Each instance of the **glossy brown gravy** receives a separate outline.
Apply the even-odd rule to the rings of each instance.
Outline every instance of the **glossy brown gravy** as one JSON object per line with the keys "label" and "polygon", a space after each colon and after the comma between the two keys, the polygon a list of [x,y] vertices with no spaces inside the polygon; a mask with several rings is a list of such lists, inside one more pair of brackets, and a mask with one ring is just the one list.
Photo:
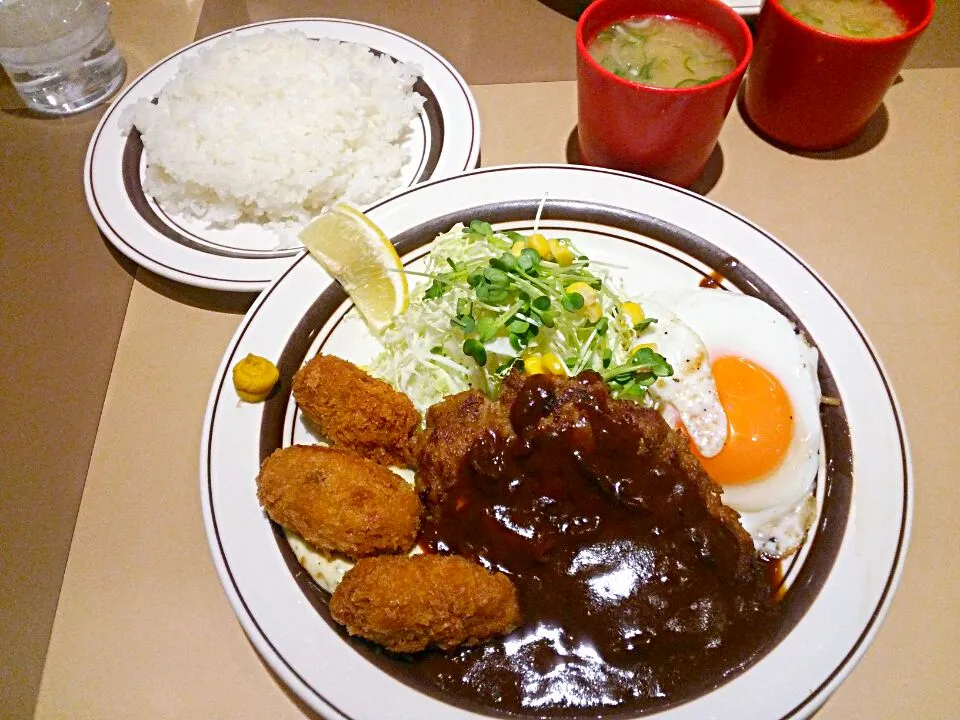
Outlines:
{"label": "glossy brown gravy", "polygon": [[530,380],[523,385],[510,413],[516,437],[506,438],[489,433],[471,448],[454,487],[424,521],[422,544],[429,551],[460,553],[509,574],[518,588],[525,623],[508,637],[452,654],[428,653],[415,659],[416,670],[444,691],[502,712],[528,715],[596,715],[602,711],[640,711],[677,703],[713,688],[752,660],[771,638],[780,614],[771,597],[770,579],[763,566],[723,521],[710,513],[698,487],[677,463],[652,453],[640,458],[629,450],[650,439],[608,409],[609,395],[586,388],[576,396],[576,411],[542,424],[558,401],[547,381]]}
{"label": "glossy brown gravy", "polygon": [[721,288],[724,280],[724,277],[714,270],[709,275],[700,280],[699,287],[709,289],[716,289]]}

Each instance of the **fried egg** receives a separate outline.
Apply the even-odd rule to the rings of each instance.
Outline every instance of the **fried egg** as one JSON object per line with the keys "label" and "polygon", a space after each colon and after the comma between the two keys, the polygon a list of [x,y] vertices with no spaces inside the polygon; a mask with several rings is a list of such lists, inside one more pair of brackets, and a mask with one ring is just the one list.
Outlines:
{"label": "fried egg", "polygon": [[720,453],[727,440],[728,426],[726,415],[720,401],[712,372],[708,349],[699,335],[664,304],[652,298],[642,298],[642,308],[647,317],[656,318],[656,323],[649,326],[640,336],[640,346],[650,345],[669,362],[674,371],[672,376],[658,379],[648,390],[661,406],[676,413],[700,454],[706,458]]}
{"label": "fried egg", "polygon": [[[718,422],[716,409],[706,402],[701,408],[678,408],[680,423],[691,438],[691,445],[708,474],[724,488],[723,502],[740,512],[742,522],[760,551],[771,557],[785,557],[798,549],[815,519],[816,508],[812,492],[819,465],[821,434],[819,414],[820,389],[817,377],[818,354],[798,333],[791,322],[767,304],[753,297],[720,290],[699,289],[639,300],[649,316],[655,316],[656,307],[665,307],[699,339],[707,354],[706,362],[725,421],[725,438],[717,452],[706,452],[698,438],[705,430],[695,426]],[[691,344],[680,357],[668,344],[657,348],[675,368],[675,386],[690,382],[674,364],[690,355]],[[708,397],[701,372],[693,377],[693,395]],[[653,386],[651,394],[676,406],[676,402]],[[674,334],[676,322],[672,320],[659,330]],[[683,396],[685,391],[673,390],[673,396]],[[687,422],[692,413],[693,429]]]}

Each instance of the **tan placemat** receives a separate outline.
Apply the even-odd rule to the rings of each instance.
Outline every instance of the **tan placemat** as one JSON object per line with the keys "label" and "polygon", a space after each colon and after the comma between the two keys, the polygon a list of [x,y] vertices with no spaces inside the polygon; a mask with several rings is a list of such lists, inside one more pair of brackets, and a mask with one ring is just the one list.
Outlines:
{"label": "tan placemat", "polygon": [[[865,659],[824,710],[821,718],[886,720],[957,717],[956,642],[960,610],[955,589],[960,581],[960,564],[952,550],[960,539],[953,511],[954,471],[960,461],[951,430],[960,423],[955,397],[960,372],[952,361],[958,350],[960,242],[954,213],[959,201],[960,70],[909,71],[888,98],[886,131],[860,155],[838,160],[796,156],[777,150],[752,134],[734,112],[721,135],[723,170],[710,195],[769,229],[805,257],[847,301],[873,339],[900,395],[912,441],[918,489],[913,541],[902,586],[889,618]],[[194,717],[291,718],[304,716],[248,644],[217,582],[201,524],[196,476],[201,418],[216,367],[239,317],[203,306],[202,298],[188,305],[177,288],[143,273],[132,294],[90,469],[43,680],[38,718],[175,718]],[[564,161],[576,116],[574,83],[475,87],[485,129],[484,160],[489,164],[516,161]]]}
{"label": "tan placemat", "polygon": [[[100,235],[86,205],[81,171],[89,138],[104,110],[102,106],[66,119],[28,114],[5,74],[0,72],[0,295],[3,299],[0,344],[3,349],[2,392],[5,410],[0,417],[0,553],[0,587],[4,588],[0,602],[0,717],[25,719],[32,714],[81,496],[134,273],[133,265],[118,255]],[[149,64],[191,40],[201,8],[197,3],[150,0],[113,0],[111,27],[128,65],[127,83]]]}

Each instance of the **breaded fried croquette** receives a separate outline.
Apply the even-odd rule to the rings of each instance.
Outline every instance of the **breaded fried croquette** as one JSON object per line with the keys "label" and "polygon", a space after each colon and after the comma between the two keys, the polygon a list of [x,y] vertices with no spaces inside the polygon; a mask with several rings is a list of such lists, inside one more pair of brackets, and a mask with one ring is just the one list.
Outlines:
{"label": "breaded fried croquette", "polygon": [[420,415],[408,398],[383,381],[372,377],[353,364],[335,356],[318,354],[297,372],[293,380],[293,395],[306,417],[314,423],[325,436],[339,446],[354,450],[361,455],[383,464],[409,466],[412,460],[411,439],[420,422]]}
{"label": "breaded fried croquette", "polygon": [[490,572],[478,564],[460,556],[416,555],[412,556],[384,556],[362,559],[344,577],[331,598],[329,607],[333,619],[346,627],[350,634],[365,638],[396,652],[417,652],[430,647],[449,649],[463,645],[475,645],[515,629],[521,621],[516,589],[506,574]]}
{"label": "breaded fried croquette", "polygon": [[299,534],[308,543],[316,548],[338,552],[354,558],[383,553],[407,552],[415,541],[421,516],[421,504],[413,488],[393,472],[348,450],[318,446],[292,446],[275,451],[263,462],[257,481],[258,499],[270,517],[280,525]]}

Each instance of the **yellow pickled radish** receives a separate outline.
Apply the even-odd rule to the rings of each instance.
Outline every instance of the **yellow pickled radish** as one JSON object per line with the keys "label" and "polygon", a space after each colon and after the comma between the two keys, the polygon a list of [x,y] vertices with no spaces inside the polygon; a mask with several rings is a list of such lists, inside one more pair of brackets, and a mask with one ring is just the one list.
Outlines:
{"label": "yellow pickled radish", "polygon": [[232,372],[234,387],[239,397],[246,402],[262,402],[269,396],[279,379],[279,371],[275,364],[267,359],[253,354],[249,354],[235,365]]}

